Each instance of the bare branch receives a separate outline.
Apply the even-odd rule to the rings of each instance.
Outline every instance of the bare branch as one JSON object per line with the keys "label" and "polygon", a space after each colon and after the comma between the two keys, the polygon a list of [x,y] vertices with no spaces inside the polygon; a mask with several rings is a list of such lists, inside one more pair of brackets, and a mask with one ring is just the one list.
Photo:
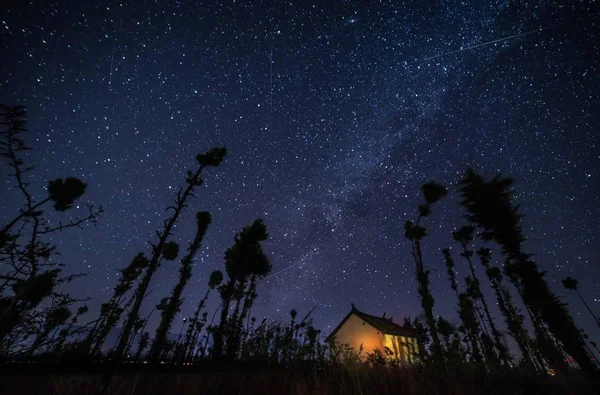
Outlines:
{"label": "bare branch", "polygon": [[103,211],[101,207],[97,211],[93,211],[93,205],[88,205],[89,213],[86,217],[82,218],[76,218],[72,220],[65,224],[59,221],[59,225],[55,227],[47,227],[43,230],[38,232],[40,234],[45,234],[57,232],[60,232],[66,229],[76,227],[80,229],[84,229],[81,225],[87,222],[90,222],[97,225],[97,220],[100,216]]}

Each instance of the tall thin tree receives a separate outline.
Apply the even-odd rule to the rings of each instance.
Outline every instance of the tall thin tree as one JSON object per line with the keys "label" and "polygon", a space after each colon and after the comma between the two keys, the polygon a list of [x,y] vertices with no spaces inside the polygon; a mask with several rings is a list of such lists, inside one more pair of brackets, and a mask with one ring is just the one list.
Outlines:
{"label": "tall thin tree", "polygon": [[192,274],[192,266],[194,258],[200,247],[202,241],[211,222],[211,217],[209,212],[198,212],[196,215],[196,234],[188,249],[188,252],[181,261],[181,265],[179,273],[179,280],[173,289],[164,310],[161,311],[161,320],[156,332],[150,353],[150,361],[157,362],[165,347],[167,336],[175,316],[180,311],[183,301],[181,295]]}
{"label": "tall thin tree", "polygon": [[525,240],[522,232],[521,217],[518,208],[513,202],[514,196],[512,186],[514,182],[512,179],[497,177],[488,181],[470,168],[459,183],[459,190],[462,197],[461,204],[466,208],[468,220],[473,224],[482,228],[482,237],[486,240],[494,240],[500,245],[507,260],[506,271],[508,276],[515,284],[524,302],[535,316],[542,320],[548,329],[564,347],[567,352],[574,358],[582,369],[590,374],[595,371],[584,345],[583,339],[566,307],[550,289],[536,262],[532,260],[530,255],[523,251],[522,245]]}
{"label": "tall thin tree", "polygon": [[532,347],[531,340],[524,325],[523,316],[514,304],[510,292],[503,284],[503,277],[500,269],[491,265],[491,250],[483,247],[476,251],[482,265],[486,270],[486,274],[495,293],[499,310],[503,314],[509,335],[515,340],[521,352],[524,363],[528,370],[534,370],[540,372],[543,365],[538,359],[538,355]]}
{"label": "tall thin tree", "polygon": [[458,303],[458,313],[462,323],[462,329],[467,337],[470,348],[469,353],[473,362],[478,363],[482,362],[482,356],[479,345],[480,335],[481,330],[475,314],[475,309],[473,302],[467,294],[459,292],[459,286],[456,278],[456,274],[454,269],[455,264],[449,249],[445,247],[442,251],[444,258],[451,287],[454,291],[457,297]]}
{"label": "tall thin tree", "polygon": [[148,266],[141,281],[135,291],[133,304],[124,325],[121,338],[114,351],[113,356],[117,359],[122,358],[130,339],[134,324],[138,318],[139,312],[151,281],[154,274],[157,270],[163,258],[169,259],[174,249],[168,240],[172,233],[173,228],[187,204],[188,199],[195,196],[194,191],[197,186],[201,185],[202,181],[201,177],[203,170],[207,167],[218,167],[223,160],[227,152],[225,148],[214,148],[205,153],[197,156],[198,167],[195,172],[189,171],[186,180],[186,188],[180,187],[173,205],[167,208],[173,211],[169,218],[164,221],[164,227],[155,233],[158,238],[157,244],[151,243],[151,255]]}
{"label": "tall thin tree", "polygon": [[422,250],[422,240],[427,236],[427,229],[420,224],[422,219],[428,217],[431,212],[431,206],[441,199],[446,196],[447,192],[446,188],[434,182],[430,182],[423,185],[421,189],[426,202],[418,207],[418,215],[415,222],[409,220],[405,224],[405,236],[411,243],[411,254],[416,266],[416,271],[417,289],[433,343],[433,356],[436,363],[440,368],[444,366],[444,362],[442,349],[437,329],[436,320],[433,313],[434,299],[431,293],[429,276],[430,270],[425,269]]}
{"label": "tall thin tree", "polygon": [[476,273],[472,259],[474,252],[468,246],[473,242],[475,227],[466,225],[453,233],[453,237],[461,246],[462,250],[461,254],[468,264],[473,282],[473,291],[474,295],[481,303],[494,339],[494,345],[498,353],[498,356],[501,362],[506,366],[510,366],[511,362],[511,359],[507,348],[501,340],[501,335],[495,324],[494,320],[492,316],[486,299],[481,289],[481,284]]}
{"label": "tall thin tree", "polygon": [[261,219],[257,219],[249,226],[244,228],[235,238],[234,245],[225,252],[225,267],[229,278],[227,283],[221,286],[221,296],[222,300],[220,322],[214,333],[212,355],[213,359],[221,359],[224,352],[228,360],[234,359],[239,348],[239,344],[241,328],[239,328],[239,317],[235,313],[230,317],[229,312],[232,301],[236,301],[237,306],[247,291],[245,287],[251,277],[263,278],[271,271],[271,264],[262,249],[261,243],[268,238],[266,227]]}

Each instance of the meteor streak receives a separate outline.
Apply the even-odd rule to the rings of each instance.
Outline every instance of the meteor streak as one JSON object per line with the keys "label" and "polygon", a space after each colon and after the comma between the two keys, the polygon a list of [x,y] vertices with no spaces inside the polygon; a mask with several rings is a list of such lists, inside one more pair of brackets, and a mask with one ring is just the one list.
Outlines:
{"label": "meteor streak", "polygon": [[270,276],[265,277],[265,280],[275,277],[280,274],[288,270],[297,266],[303,262],[300,261],[286,267],[276,272],[269,275]]}
{"label": "meteor streak", "polygon": [[314,255],[318,255],[319,253],[316,248],[315,249],[306,253],[300,258],[295,262],[281,269],[276,272],[271,274],[266,277],[265,276],[265,280],[275,277],[282,273],[287,271],[295,267],[297,267],[307,263],[307,260],[311,259]]}
{"label": "meteor streak", "polygon": [[501,38],[478,44],[462,48],[452,51],[439,54],[425,58],[417,62],[422,62],[427,61],[441,57],[473,49],[492,44],[509,40],[525,36],[546,30],[559,25],[551,25],[553,26],[544,27],[524,32]]}

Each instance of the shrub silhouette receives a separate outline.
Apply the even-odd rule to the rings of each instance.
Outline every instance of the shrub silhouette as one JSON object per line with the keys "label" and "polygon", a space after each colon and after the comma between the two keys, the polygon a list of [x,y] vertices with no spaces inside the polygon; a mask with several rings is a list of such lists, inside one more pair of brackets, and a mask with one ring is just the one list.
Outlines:
{"label": "shrub silhouette", "polygon": [[[53,203],[53,209],[59,214],[72,208],[85,192],[86,184],[75,177],[59,178],[48,183],[48,197],[39,200],[31,193],[29,175],[35,167],[24,164],[23,154],[31,149],[25,142],[27,115],[24,107],[0,105],[0,156],[8,167],[11,179],[23,202],[16,215],[0,228],[0,267],[1,272],[0,297],[0,357],[21,357],[37,352],[60,351],[66,337],[80,334],[84,329],[65,325],[71,314],[71,309],[85,301],[57,291],[59,286],[82,277],[85,273],[77,273],[66,276],[61,275],[64,264],[56,264],[49,261],[57,254],[56,246],[47,241],[53,234],[66,230],[80,229],[86,223],[95,224],[102,211],[101,207],[97,209],[91,204],[86,204],[87,214],[81,217],[73,214],[68,221],[51,224],[44,214],[48,203]],[[80,306],[77,317],[87,311]]]}

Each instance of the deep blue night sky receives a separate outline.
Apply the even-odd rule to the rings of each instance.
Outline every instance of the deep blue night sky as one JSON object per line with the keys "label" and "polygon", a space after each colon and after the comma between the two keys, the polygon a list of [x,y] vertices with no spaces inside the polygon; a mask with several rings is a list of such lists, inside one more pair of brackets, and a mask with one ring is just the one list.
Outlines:
{"label": "deep blue night sky", "polygon": [[[68,272],[89,271],[89,276],[70,285],[70,292],[91,296],[89,319],[95,318],[99,304],[109,297],[119,270],[151,240],[177,187],[195,163],[195,155],[220,144],[230,151],[221,167],[206,172],[204,184],[175,233],[184,248],[193,236],[193,212],[208,209],[214,218],[196,263],[180,319],[191,315],[213,269],[223,269],[223,255],[238,230],[262,216],[272,237],[265,245],[273,265],[273,275],[259,284],[255,315],[286,320],[294,307],[301,316],[315,306],[314,324],[328,333],[349,310],[352,301],[364,312],[400,317],[420,314],[408,243],[403,236],[403,225],[416,211],[421,183],[434,180],[453,187],[468,165],[490,177],[499,172],[514,177],[524,219],[527,252],[534,253],[552,288],[568,302],[577,323],[598,339],[600,332],[575,295],[563,290],[559,280],[569,275],[580,280],[580,290],[595,311],[600,314],[600,149],[598,142],[600,115],[598,12],[593,2],[543,2],[349,1],[279,2],[259,1],[89,2],[29,2],[8,0],[0,14],[0,104],[27,106],[37,195],[42,197],[45,180],[73,175],[89,183],[85,200],[104,205],[106,212],[98,225],[55,238]],[[454,319],[455,301],[446,277],[440,249],[453,245],[450,231],[462,223],[456,197],[441,202],[428,221],[430,236],[425,240],[426,260],[433,269],[435,312]],[[169,292],[177,277],[178,262],[166,262],[156,276],[144,312]],[[20,201],[5,167],[1,174],[0,218],[2,223],[17,211]],[[467,269],[460,261],[460,279]],[[214,294],[208,314],[216,307]]]}

